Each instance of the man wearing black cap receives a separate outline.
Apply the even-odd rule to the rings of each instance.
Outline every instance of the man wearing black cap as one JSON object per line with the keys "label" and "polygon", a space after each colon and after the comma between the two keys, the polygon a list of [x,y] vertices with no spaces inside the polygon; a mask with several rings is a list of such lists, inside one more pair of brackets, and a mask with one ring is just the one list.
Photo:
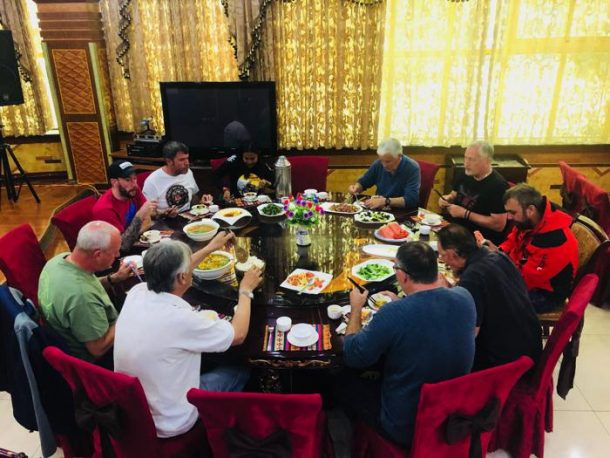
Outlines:
{"label": "man wearing black cap", "polygon": [[131,162],[124,160],[119,160],[112,163],[107,170],[111,186],[98,200],[92,210],[92,219],[105,221],[116,227],[122,234],[121,251],[127,251],[139,237],[151,224],[151,217],[154,213],[156,208],[156,201],[148,201],[139,188],[136,179],[136,170]]}

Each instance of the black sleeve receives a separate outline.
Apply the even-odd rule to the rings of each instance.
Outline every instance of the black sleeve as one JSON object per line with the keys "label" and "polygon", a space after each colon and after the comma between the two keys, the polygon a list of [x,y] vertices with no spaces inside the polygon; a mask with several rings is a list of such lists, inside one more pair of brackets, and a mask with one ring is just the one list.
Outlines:
{"label": "black sleeve", "polygon": [[464,288],[470,292],[474,300],[477,313],[476,322],[477,327],[481,326],[484,317],[485,311],[484,289],[482,284],[475,280],[473,275],[468,275],[459,280],[458,285]]}

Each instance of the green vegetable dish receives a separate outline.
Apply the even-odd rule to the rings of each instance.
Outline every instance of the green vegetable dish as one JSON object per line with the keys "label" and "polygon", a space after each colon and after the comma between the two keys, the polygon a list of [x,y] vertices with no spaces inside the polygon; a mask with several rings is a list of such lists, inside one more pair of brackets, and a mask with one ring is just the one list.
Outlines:
{"label": "green vegetable dish", "polygon": [[383,212],[371,211],[366,211],[359,214],[358,215],[357,219],[362,222],[380,222],[378,223],[390,221],[394,219],[392,214],[387,213]]}
{"label": "green vegetable dish", "polygon": [[357,275],[366,280],[370,281],[385,277],[391,274],[392,270],[388,266],[381,264],[370,263],[360,268],[357,272]]}
{"label": "green vegetable dish", "polygon": [[270,216],[274,216],[278,215],[282,213],[282,208],[276,205],[272,204],[268,204],[267,206],[263,207],[261,211],[263,215]]}

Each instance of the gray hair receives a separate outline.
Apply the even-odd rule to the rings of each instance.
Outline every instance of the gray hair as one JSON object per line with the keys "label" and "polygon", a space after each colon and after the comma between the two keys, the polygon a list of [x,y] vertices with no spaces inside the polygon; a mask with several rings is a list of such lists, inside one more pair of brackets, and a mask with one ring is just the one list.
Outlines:
{"label": "gray hair", "polygon": [[475,141],[468,146],[467,149],[472,147],[477,149],[480,155],[485,157],[489,159],[489,161],[493,160],[494,154],[494,148],[489,142],[485,141]]}
{"label": "gray hair", "polygon": [[175,279],[178,274],[188,272],[190,268],[192,251],[185,243],[174,240],[168,240],[152,246],[146,253],[143,264],[147,284],[149,289],[158,293],[165,292],[172,292],[174,288]]}
{"label": "gray hair", "polygon": [[399,157],[402,153],[402,147],[400,143],[397,139],[393,138],[388,138],[380,143],[377,150],[377,154],[381,156],[381,155],[390,154],[393,158]]}
{"label": "gray hair", "polygon": [[111,243],[111,237],[113,233],[120,234],[117,228],[110,224],[104,221],[91,221],[83,226],[78,233],[75,249],[83,251],[105,250],[109,248]]}

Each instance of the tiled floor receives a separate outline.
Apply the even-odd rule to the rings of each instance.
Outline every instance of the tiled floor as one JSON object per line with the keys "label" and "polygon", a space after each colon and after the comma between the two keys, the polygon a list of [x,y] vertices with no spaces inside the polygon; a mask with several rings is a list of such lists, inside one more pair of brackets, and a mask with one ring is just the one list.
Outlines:
{"label": "tiled floor", "polygon": [[[610,311],[591,306],[586,310],[586,318],[577,365],[576,385],[565,401],[556,395],[554,401],[555,412],[554,432],[546,435],[545,457],[550,458],[605,458],[610,456]],[[41,457],[37,434],[29,433],[15,422],[12,416],[10,399],[6,393],[0,393],[0,448],[24,452],[30,457]],[[504,458],[509,455],[502,451],[497,451],[487,457]],[[60,451],[54,456],[63,456]]]}

